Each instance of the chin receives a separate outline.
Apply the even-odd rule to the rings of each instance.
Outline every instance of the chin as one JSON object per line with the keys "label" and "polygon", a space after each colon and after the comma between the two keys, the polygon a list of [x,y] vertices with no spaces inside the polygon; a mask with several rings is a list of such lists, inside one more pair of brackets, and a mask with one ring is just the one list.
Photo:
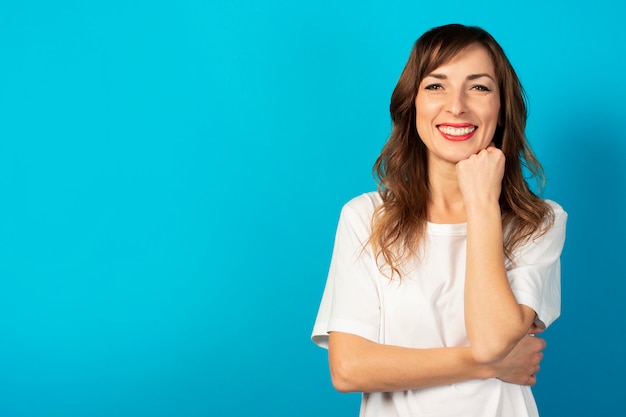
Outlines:
{"label": "chin", "polygon": [[458,161],[464,160],[475,154],[477,154],[483,150],[487,148],[488,144],[483,146],[476,146],[476,144],[469,144],[468,142],[467,146],[463,146],[463,147],[451,152],[450,155],[453,156],[453,159],[458,159]]}
{"label": "chin", "polygon": [[463,160],[467,159],[471,156],[479,152],[480,151],[469,150],[465,150],[467,151],[459,151],[448,154],[448,155],[447,159],[453,163],[457,163]]}

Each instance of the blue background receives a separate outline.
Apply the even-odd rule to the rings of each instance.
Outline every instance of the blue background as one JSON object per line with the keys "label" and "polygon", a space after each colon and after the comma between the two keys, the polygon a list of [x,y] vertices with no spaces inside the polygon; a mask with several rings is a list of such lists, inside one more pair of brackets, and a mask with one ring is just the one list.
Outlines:
{"label": "blue background", "polygon": [[615,2],[525,1],[523,6],[503,2],[331,1],[307,2],[275,1],[36,1],[4,2],[0,11],[0,416],[278,416],[357,415],[359,394],[337,394],[330,385],[325,352],[308,341],[325,280],[339,211],[347,199],[375,188],[369,171],[389,132],[388,99],[416,37],[433,26],[454,22],[484,26],[504,46],[531,98],[528,136],[549,177],[545,196],[559,201],[571,215],[563,259],[563,315],[545,335],[549,343],[535,393],[543,416],[625,416],[624,343],[626,291],[624,260],[626,130],[623,126],[626,91],[624,51],[624,11]]}

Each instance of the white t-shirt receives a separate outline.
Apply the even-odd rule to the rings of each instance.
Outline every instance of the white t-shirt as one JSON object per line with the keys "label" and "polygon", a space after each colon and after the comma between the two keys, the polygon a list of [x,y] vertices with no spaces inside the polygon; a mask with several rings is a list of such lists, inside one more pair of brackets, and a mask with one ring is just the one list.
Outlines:
{"label": "white t-shirt", "polygon": [[[466,259],[466,224],[428,224],[421,258],[406,270],[402,280],[391,280],[379,271],[369,245],[363,248],[370,235],[373,210],[383,202],[376,191],[359,196],[347,203],[341,212],[329,274],[312,335],[313,342],[327,349],[329,330],[358,335],[377,343],[416,348],[469,346],[464,320],[464,286]],[[527,417],[539,415],[530,387],[511,384],[495,378],[409,391],[363,393],[360,417],[470,417]],[[560,314],[560,255],[564,244],[567,215],[559,205],[551,201],[547,201],[555,212],[555,224],[546,234],[519,247],[515,252],[515,265],[506,264],[509,281],[518,302],[532,308],[547,328]]]}

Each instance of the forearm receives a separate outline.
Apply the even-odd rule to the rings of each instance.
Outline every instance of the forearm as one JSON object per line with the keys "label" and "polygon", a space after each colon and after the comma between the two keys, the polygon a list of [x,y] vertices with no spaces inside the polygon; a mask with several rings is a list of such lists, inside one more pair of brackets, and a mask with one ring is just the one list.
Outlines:
{"label": "forearm", "polygon": [[384,392],[417,389],[446,385],[470,380],[497,377],[495,368],[477,363],[469,347],[418,349],[378,344],[351,334],[331,332],[329,340],[329,361],[333,383],[336,389],[343,392]]}
{"label": "forearm", "polygon": [[507,276],[504,262],[503,237],[500,208],[497,201],[469,205],[466,209],[468,223],[467,240],[467,255],[465,290],[465,316],[466,328],[474,356],[479,362],[486,363],[496,361],[505,356],[528,331],[532,323],[534,312],[519,305],[511,289]]}

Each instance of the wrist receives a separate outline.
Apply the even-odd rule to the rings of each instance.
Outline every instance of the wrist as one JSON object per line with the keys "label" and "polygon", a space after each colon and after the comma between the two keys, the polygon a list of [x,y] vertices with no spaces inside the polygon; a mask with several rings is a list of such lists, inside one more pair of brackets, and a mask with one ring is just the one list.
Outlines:
{"label": "wrist", "polygon": [[501,219],[501,210],[499,202],[497,199],[488,199],[484,200],[479,200],[467,202],[465,204],[465,209],[468,221],[475,219],[480,219],[478,220],[493,218]]}
{"label": "wrist", "polygon": [[480,369],[479,371],[480,379],[487,379],[496,378],[500,375],[495,364],[477,364],[477,367],[478,365]]}

